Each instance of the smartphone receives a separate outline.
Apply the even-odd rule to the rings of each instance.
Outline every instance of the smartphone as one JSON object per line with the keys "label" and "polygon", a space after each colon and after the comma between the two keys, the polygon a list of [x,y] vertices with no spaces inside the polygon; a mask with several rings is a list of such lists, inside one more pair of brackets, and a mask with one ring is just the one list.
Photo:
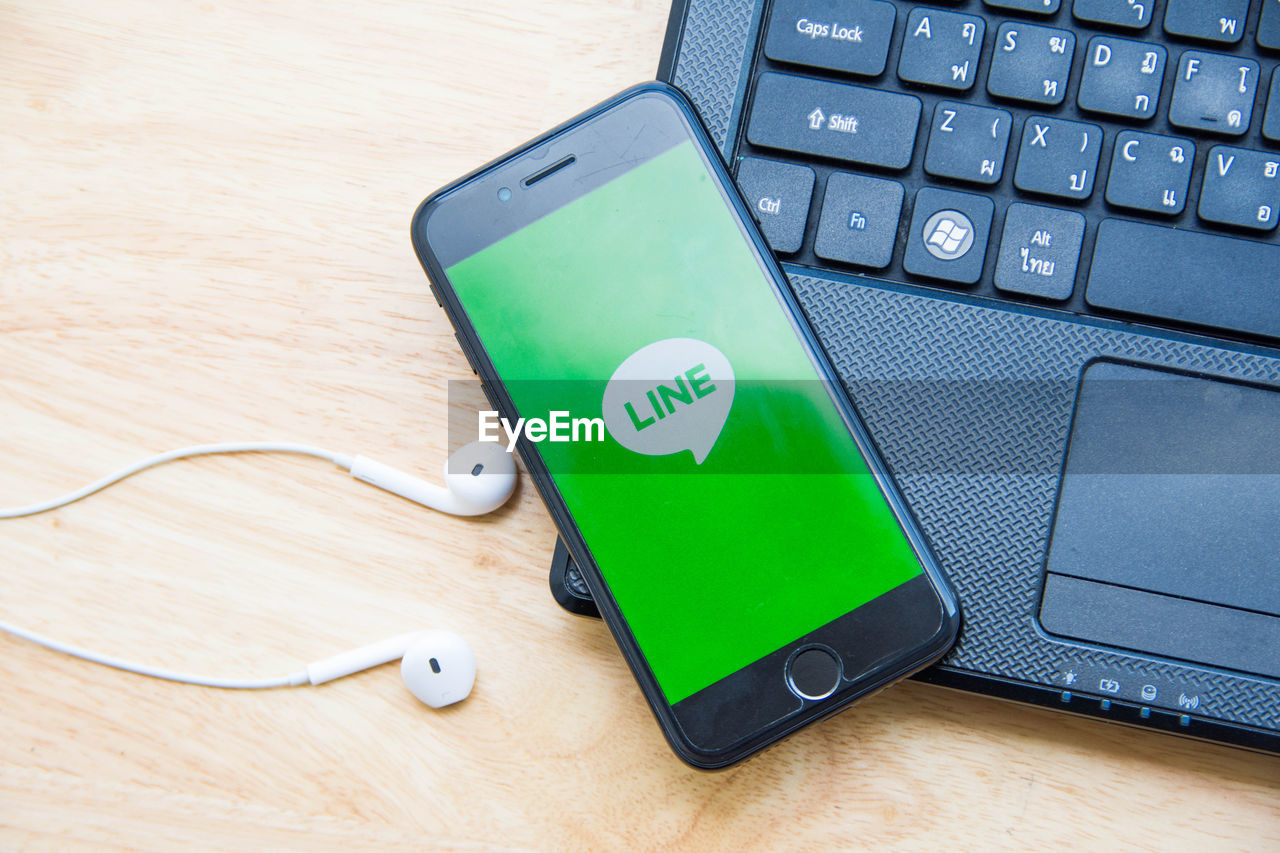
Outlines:
{"label": "smartphone", "polygon": [[938,659],[954,642],[960,622],[959,605],[711,141],[688,100],[671,86],[651,82],[628,90],[426,198],[411,224],[416,252],[494,409],[479,416],[475,437],[509,442],[519,453],[671,746],[684,761],[701,768],[727,767],[793,731]]}

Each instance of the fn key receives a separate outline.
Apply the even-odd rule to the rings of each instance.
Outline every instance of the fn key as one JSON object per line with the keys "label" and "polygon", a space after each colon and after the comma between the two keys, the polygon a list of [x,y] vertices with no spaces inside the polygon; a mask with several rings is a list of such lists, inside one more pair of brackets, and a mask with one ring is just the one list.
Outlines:
{"label": "fn key", "polygon": [[740,161],[737,178],[738,185],[772,249],[779,253],[794,253],[800,249],[816,176],[812,168],[805,166],[747,157]]}

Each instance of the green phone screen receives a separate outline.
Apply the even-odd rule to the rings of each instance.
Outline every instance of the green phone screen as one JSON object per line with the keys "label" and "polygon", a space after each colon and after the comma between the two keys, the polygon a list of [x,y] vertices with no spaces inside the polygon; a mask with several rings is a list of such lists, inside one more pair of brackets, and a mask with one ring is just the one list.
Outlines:
{"label": "green phone screen", "polygon": [[692,142],[683,142],[446,269],[455,292],[522,418],[545,418],[555,411],[606,422],[601,440],[541,441],[537,449],[666,698],[672,705],[922,573],[923,569],[725,199]]}

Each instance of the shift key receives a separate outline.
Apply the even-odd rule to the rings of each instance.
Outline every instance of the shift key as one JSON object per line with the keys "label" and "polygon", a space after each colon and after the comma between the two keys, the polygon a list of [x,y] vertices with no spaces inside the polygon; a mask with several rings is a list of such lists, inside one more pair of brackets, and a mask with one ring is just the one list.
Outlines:
{"label": "shift key", "polygon": [[803,153],[889,169],[904,169],[911,161],[922,108],[920,98],[858,86],[822,81],[767,71],[759,77],[747,133],[748,139],[753,145]]}

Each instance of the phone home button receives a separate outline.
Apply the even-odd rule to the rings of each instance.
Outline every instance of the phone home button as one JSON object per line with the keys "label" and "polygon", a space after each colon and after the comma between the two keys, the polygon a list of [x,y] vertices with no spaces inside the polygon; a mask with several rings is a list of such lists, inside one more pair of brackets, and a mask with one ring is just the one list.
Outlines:
{"label": "phone home button", "polygon": [[786,667],[786,682],[791,691],[801,698],[808,700],[819,700],[830,696],[839,685],[841,679],[842,663],[835,653],[825,647],[811,646],[799,651],[791,656]]}

